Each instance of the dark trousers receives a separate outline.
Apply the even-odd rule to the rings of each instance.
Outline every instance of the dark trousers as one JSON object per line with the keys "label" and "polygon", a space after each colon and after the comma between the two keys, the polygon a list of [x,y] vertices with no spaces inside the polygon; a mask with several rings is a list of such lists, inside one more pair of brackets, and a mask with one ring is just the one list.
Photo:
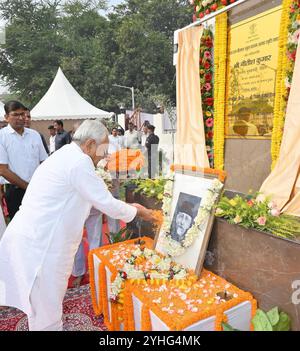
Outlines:
{"label": "dark trousers", "polygon": [[149,154],[148,152],[148,177],[152,179],[156,178],[158,175],[158,155],[153,153]]}
{"label": "dark trousers", "polygon": [[19,209],[20,206],[25,193],[25,190],[18,187],[14,185],[9,184],[7,185],[6,186],[5,197],[9,214],[11,221]]}

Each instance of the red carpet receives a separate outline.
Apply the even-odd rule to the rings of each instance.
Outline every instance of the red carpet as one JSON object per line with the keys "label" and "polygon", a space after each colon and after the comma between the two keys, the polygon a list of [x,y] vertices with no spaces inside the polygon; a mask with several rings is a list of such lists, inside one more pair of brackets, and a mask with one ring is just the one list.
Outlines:
{"label": "red carpet", "polygon": [[[77,289],[68,289],[63,306],[64,316],[63,314],[64,331],[103,331],[107,330],[103,322],[103,317],[96,317],[93,311],[90,295],[89,285],[85,285]],[[27,331],[28,329],[27,318],[25,314],[15,309],[5,307],[0,310],[0,331]]]}
{"label": "red carpet", "polygon": [[[63,318],[64,326],[64,330],[69,331],[103,331],[107,330],[103,322],[103,317],[96,317],[93,311],[90,294],[89,285],[89,278],[88,273],[86,274],[79,289],[71,289],[74,278],[71,276],[69,280],[69,287],[63,305],[63,309],[64,313]],[[24,331],[28,330],[27,318],[25,314],[18,310],[6,307],[0,307],[0,331]],[[104,220],[103,227],[103,244],[108,245],[108,240],[105,234],[109,232],[107,222]],[[84,230],[83,238],[86,257],[86,262],[87,272],[88,272],[88,268],[87,259],[89,248],[86,238],[86,231]],[[125,224],[121,223],[122,228]]]}

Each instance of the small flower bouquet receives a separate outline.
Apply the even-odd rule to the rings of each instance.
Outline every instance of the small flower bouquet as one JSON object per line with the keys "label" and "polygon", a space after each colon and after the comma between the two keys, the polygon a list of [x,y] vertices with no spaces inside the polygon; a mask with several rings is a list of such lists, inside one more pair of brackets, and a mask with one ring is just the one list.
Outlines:
{"label": "small flower bouquet", "polygon": [[262,231],[268,232],[280,237],[287,238],[293,238],[300,234],[300,221],[295,217],[284,214],[281,214],[275,203],[271,198],[259,193],[244,197],[237,195],[231,199],[225,196],[223,196],[217,206],[216,212],[216,216],[226,219],[230,224],[237,224],[247,228],[253,228]]}
{"label": "small flower bouquet", "polygon": [[110,173],[106,170],[104,165],[103,164],[99,163],[97,168],[96,169],[96,173],[98,177],[102,178],[105,183],[110,191],[112,187],[112,178]]}
{"label": "small flower bouquet", "polygon": [[141,193],[147,197],[151,198],[155,198],[158,202],[163,200],[164,187],[166,183],[166,179],[160,178],[156,178],[158,179],[138,179],[130,181],[135,185],[136,185],[135,193]]}

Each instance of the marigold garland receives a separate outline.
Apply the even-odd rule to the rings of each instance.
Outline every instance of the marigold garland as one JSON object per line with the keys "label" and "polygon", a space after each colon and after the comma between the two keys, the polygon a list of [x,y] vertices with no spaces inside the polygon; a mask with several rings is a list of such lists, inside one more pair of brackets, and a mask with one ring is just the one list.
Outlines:
{"label": "marigold garland", "polygon": [[205,168],[200,168],[195,166],[183,165],[178,165],[176,164],[171,166],[170,168],[172,172],[178,171],[183,173],[186,172],[192,172],[201,173],[205,175],[212,175],[217,176],[219,180],[220,180],[223,184],[225,180],[227,175],[228,174],[224,171],[219,169]]}
{"label": "marigold garland", "polygon": [[193,21],[196,21],[197,19],[201,19],[213,12],[220,10],[220,9],[237,1],[238,0],[190,0],[190,5],[194,6],[194,10]]}
{"label": "marigold garland", "polygon": [[99,276],[99,290],[100,292],[99,297],[101,298],[102,302],[102,308],[104,320],[107,327],[110,331],[114,331],[114,326],[110,319],[108,305],[107,287],[106,278],[106,272],[105,265],[106,264],[102,263],[99,266],[99,272],[98,270]]}
{"label": "marigold garland", "polygon": [[141,314],[141,330],[144,331],[152,331],[152,326],[151,321],[149,307],[148,308],[147,304],[143,304]]}
{"label": "marigold garland", "polygon": [[216,17],[215,47],[215,74],[214,78],[215,82],[214,95],[214,161],[214,168],[222,170],[224,167],[224,144],[225,122],[226,77],[227,61],[227,12]]}
{"label": "marigold garland", "polygon": [[[124,310],[119,310],[120,304],[111,305],[112,309],[112,313],[111,320],[109,314],[108,305],[109,301],[107,293],[106,266],[112,274],[111,281],[113,281],[118,273],[117,265],[111,262],[111,256],[108,257],[104,254],[106,251],[113,252],[113,249],[121,246],[119,245],[125,245],[122,243],[116,243],[108,246],[110,250],[106,250],[106,247],[98,248],[94,249],[89,252],[89,272],[91,279],[91,291],[93,307],[96,314],[103,313],[104,321],[109,330],[119,330],[120,326],[120,321],[118,321],[118,317],[124,319],[124,323],[125,325]],[[97,302],[97,296],[95,287],[94,274],[93,255],[95,255],[100,259],[101,263],[98,268],[99,282],[99,288],[98,305]],[[152,238],[144,237],[140,239],[145,242],[145,246],[152,249],[153,243]],[[126,245],[133,244],[138,240],[134,239],[132,240],[126,241]],[[125,302],[125,294],[121,295],[121,303]],[[129,329],[135,326],[129,323]],[[127,307],[130,308],[130,305],[126,302]],[[124,299],[122,302],[122,297]]]}
{"label": "marigold garland", "polygon": [[94,311],[97,316],[101,314],[102,312],[102,300],[100,297],[100,292],[98,298],[98,303],[97,301],[97,297],[95,281],[94,267],[94,263],[92,251],[90,251],[88,257],[88,265],[90,278],[90,282],[91,296],[92,304]]}
{"label": "marigold garland", "polygon": [[[119,303],[111,304],[112,317],[110,322],[108,308],[108,302],[106,278],[106,267],[112,272],[112,281],[119,270],[115,263],[113,254],[120,247],[124,249],[132,250],[136,240],[131,240],[127,242],[119,243],[93,250],[92,251],[102,262],[99,268],[99,284],[102,295],[104,320],[110,330],[119,330],[122,322],[125,330],[135,330],[134,313],[132,299],[132,293],[144,304],[141,315],[141,323],[143,330],[151,330],[150,310],[158,316],[163,322],[167,324],[170,330],[182,330],[191,325],[199,321],[212,316],[216,316],[215,328],[221,331],[221,324],[226,318],[225,311],[245,301],[250,301],[252,305],[252,315],[255,315],[256,309],[256,303],[251,294],[244,292],[216,275],[204,269],[202,273],[199,281],[195,280],[193,275],[179,282],[160,280],[155,280],[148,284],[144,284],[131,280],[126,281],[122,298],[124,299],[122,307]],[[230,301],[221,300],[216,299],[216,293],[226,291],[233,295]],[[152,247],[153,241],[148,238],[142,238],[148,248]],[[186,303],[193,303],[197,298],[198,307],[194,306],[186,307]],[[176,308],[176,313],[170,310],[170,303]],[[177,291],[179,298],[170,294],[176,295]],[[203,300],[199,302],[199,297]],[[96,292],[93,289],[92,294]]]}
{"label": "marigold garland", "polygon": [[[256,312],[256,302],[250,293],[243,291],[228,283],[223,279],[212,273],[204,269],[200,279],[208,281],[207,286],[213,281],[208,279],[211,277],[215,281],[220,290],[225,287],[230,286],[229,291],[233,294],[233,298],[218,305],[214,303],[213,293],[209,294],[207,298],[203,297],[203,291],[206,289],[202,289],[202,293],[200,295],[199,282],[195,282],[194,284],[179,287],[178,290],[182,291],[181,295],[186,295],[186,299],[190,300],[199,298],[203,299],[203,307],[194,312],[183,307],[183,302],[179,304],[179,300],[174,298],[170,300],[168,296],[172,290],[172,285],[168,284],[166,285],[166,290],[158,291],[159,288],[146,291],[138,286],[131,284],[127,286],[133,296],[134,295],[144,304],[161,320],[166,324],[171,331],[178,331],[183,330],[193,324],[210,317],[215,316],[215,330],[220,331],[222,330],[222,322],[227,319],[225,312],[243,302],[248,301],[251,303],[251,315],[254,316]],[[182,309],[183,314],[179,315],[174,312],[171,315],[169,309],[165,306],[171,303],[174,303],[174,309]],[[132,320],[134,317],[132,314],[131,316]],[[124,306],[126,310],[128,306]],[[129,311],[127,316],[130,316]]]}
{"label": "marigold garland", "polygon": [[271,148],[272,162],[272,169],[274,168],[276,163],[279,156],[280,148],[282,139],[285,116],[285,113],[287,101],[287,90],[285,84],[287,73],[290,65],[288,59],[287,53],[288,39],[288,31],[291,19],[290,18],[290,10],[293,0],[283,0],[281,20],[280,26],[279,39],[279,45],[278,64],[276,80],[276,86],[274,106],[274,112],[273,127]]}
{"label": "marigold garland", "polygon": [[124,308],[124,330],[129,331],[135,331],[135,327],[134,312],[132,297],[130,289],[128,289],[129,282],[126,282],[126,288],[124,293],[125,295],[124,302],[124,306],[126,306],[126,308]]}

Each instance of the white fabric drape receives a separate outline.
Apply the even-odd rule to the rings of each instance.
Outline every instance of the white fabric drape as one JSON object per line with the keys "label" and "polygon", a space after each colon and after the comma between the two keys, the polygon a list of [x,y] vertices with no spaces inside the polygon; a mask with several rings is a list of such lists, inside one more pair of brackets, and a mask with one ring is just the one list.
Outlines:
{"label": "white fabric drape", "polygon": [[279,158],[273,171],[265,181],[262,186],[260,191],[267,195],[272,195],[273,199],[281,210],[286,213],[291,215],[300,216],[300,117],[300,59],[300,41],[299,39],[295,65],[291,89],[288,102],[283,136]]}

